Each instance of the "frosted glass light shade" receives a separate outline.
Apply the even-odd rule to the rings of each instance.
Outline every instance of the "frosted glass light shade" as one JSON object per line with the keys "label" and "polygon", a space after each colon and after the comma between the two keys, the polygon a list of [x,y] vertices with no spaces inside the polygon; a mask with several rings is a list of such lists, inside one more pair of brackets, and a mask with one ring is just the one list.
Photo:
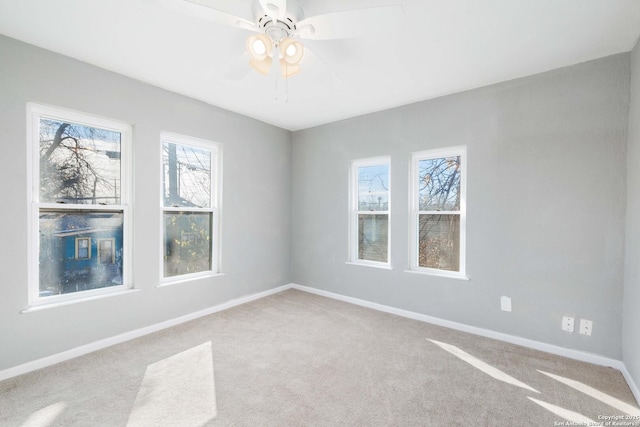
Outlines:
{"label": "frosted glass light shade", "polygon": [[293,76],[299,73],[301,69],[300,64],[304,57],[304,46],[299,42],[290,38],[285,38],[279,45],[279,51],[281,72],[283,77],[286,78]]}
{"label": "frosted glass light shade", "polygon": [[250,57],[250,64],[254,69],[262,74],[267,75],[273,62],[272,55],[273,55],[272,50],[273,47],[271,39],[265,34],[256,34],[248,37],[246,43],[246,49]]}
{"label": "frosted glass light shade", "polygon": [[280,58],[290,65],[297,65],[301,63],[303,59],[304,55],[304,46],[299,42],[290,38],[286,38],[279,43],[280,54]]}
{"label": "frosted glass light shade", "polygon": [[250,56],[252,60],[261,61],[265,59],[266,57],[271,55],[272,49],[272,43],[270,38],[265,34],[256,34],[248,37],[246,43],[246,49]]}
{"label": "frosted glass light shade", "polygon": [[272,57],[267,56],[261,61],[257,61],[253,59],[251,59],[249,63],[254,69],[262,74],[267,75],[268,75],[272,65],[273,61]]}

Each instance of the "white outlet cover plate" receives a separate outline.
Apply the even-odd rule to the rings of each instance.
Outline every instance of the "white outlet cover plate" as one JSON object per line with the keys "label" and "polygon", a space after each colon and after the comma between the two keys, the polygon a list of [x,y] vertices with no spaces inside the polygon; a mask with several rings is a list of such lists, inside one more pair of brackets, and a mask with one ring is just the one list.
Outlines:
{"label": "white outlet cover plate", "polygon": [[564,316],[562,320],[562,330],[568,332],[573,333],[574,331],[574,317]]}
{"label": "white outlet cover plate", "polygon": [[502,296],[501,299],[501,310],[504,311],[511,312],[512,310],[511,298],[506,296]]}
{"label": "white outlet cover plate", "polygon": [[580,334],[588,336],[591,336],[592,332],[593,322],[590,320],[585,319],[581,319],[580,322]]}

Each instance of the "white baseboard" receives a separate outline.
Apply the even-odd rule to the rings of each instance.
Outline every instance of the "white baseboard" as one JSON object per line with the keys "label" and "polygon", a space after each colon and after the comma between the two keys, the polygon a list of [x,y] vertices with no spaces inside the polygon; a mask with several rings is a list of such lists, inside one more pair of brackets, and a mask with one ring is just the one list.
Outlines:
{"label": "white baseboard", "polygon": [[259,299],[278,293],[291,288],[292,284],[288,284],[265,291],[231,300],[213,307],[149,326],[138,329],[112,337],[97,341],[56,354],[0,371],[0,381],[33,371],[68,360],[117,344],[124,342],[177,325],[211,314]]}
{"label": "white baseboard", "polygon": [[557,355],[602,366],[612,367],[622,371],[625,365],[619,360],[581,351],[575,350],[494,331],[434,317],[363,300],[305,286],[293,284],[292,288],[322,296],[392,314],[469,333],[498,340]]}
{"label": "white baseboard", "polygon": [[636,399],[636,400],[640,406],[640,389],[636,383],[628,370],[624,364],[623,365],[623,366],[621,370],[620,370],[624,377],[628,385]]}

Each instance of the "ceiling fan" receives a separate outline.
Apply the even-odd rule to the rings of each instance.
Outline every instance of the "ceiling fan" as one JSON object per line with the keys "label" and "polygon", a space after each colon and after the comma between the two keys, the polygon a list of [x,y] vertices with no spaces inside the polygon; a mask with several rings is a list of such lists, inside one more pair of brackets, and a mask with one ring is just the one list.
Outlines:
{"label": "ceiling fan", "polygon": [[401,21],[404,12],[401,5],[380,6],[333,12],[306,17],[301,7],[293,0],[254,0],[252,7],[253,15],[251,20],[216,8],[216,0],[180,0],[183,9],[190,8],[192,13],[215,22],[252,32],[247,38],[246,47],[250,66],[261,74],[268,75],[276,66],[284,79],[291,77],[301,72],[301,64],[305,56],[305,47],[298,39],[317,40],[325,40],[347,38],[361,36],[373,30],[378,31],[383,28],[388,28]]}

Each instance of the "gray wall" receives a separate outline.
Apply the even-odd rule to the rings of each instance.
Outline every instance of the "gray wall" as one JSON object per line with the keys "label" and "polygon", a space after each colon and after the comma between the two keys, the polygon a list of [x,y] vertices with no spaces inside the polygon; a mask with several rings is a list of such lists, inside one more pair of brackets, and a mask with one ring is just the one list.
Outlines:
{"label": "gray wall", "polygon": [[640,86],[640,41],[632,52],[631,59],[631,105],[629,117],[629,134],[627,156],[627,193],[625,271],[624,306],[623,331],[622,335],[623,349],[623,360],[636,385],[640,388],[640,227]]}
{"label": "gray wall", "polygon": [[[0,370],[108,337],[207,308],[233,298],[273,288],[290,282],[291,133],[287,131],[79,62],[75,60],[0,36],[0,143],[2,150],[0,221],[2,241],[0,248]],[[128,122],[134,126],[133,272],[134,284],[139,292],[25,314],[20,312],[27,307],[27,229],[28,213],[26,164],[26,105],[28,101],[53,105]],[[225,276],[157,288],[160,271],[159,249],[160,237],[159,195],[160,157],[159,133],[168,131],[216,141],[223,144],[224,157],[221,268]]]}
{"label": "gray wall", "polygon": [[[293,133],[293,207],[292,278],[295,283],[525,338],[620,359],[621,349],[626,152],[629,86],[629,54],[621,54],[567,68]],[[405,273],[408,266],[408,171],[410,152],[459,145],[468,145],[468,204],[467,263],[468,281]],[[391,199],[391,271],[345,264],[347,256],[348,190],[348,166],[349,160],[380,155],[391,155],[392,194]],[[593,337],[565,333],[560,327],[563,314],[593,320]],[[513,313],[500,312],[500,298],[503,294],[513,299]]]}
{"label": "gray wall", "polygon": [[[0,36],[0,140],[3,147],[0,181],[5,183],[0,211],[2,275],[0,279],[0,370],[88,343],[193,312],[238,297],[293,282],[454,321],[615,358],[623,357],[636,382],[640,384],[639,345],[640,272],[636,261],[640,255],[640,177],[634,167],[640,160],[640,48],[633,52],[632,110],[628,124],[630,58],[623,54],[559,70],[302,131],[291,133],[2,36]],[[128,122],[134,125],[134,285],[140,292],[23,314],[27,301],[26,105],[28,101],[55,105]],[[159,131],[169,131],[222,142],[224,150],[222,241],[222,268],[226,276],[159,288],[159,191]],[[408,169],[410,152],[462,144],[468,146],[468,281],[408,274]],[[389,154],[392,159],[392,212],[391,235],[393,271],[347,265],[347,177],[349,160]],[[564,314],[594,320],[594,334],[591,338],[560,331],[560,319]],[[513,297],[513,313],[500,312],[499,301],[501,295]],[[628,206],[626,271],[623,266],[625,200]],[[622,326],[623,270],[626,274],[624,330]],[[628,198],[625,190],[626,146],[628,128]]]}

